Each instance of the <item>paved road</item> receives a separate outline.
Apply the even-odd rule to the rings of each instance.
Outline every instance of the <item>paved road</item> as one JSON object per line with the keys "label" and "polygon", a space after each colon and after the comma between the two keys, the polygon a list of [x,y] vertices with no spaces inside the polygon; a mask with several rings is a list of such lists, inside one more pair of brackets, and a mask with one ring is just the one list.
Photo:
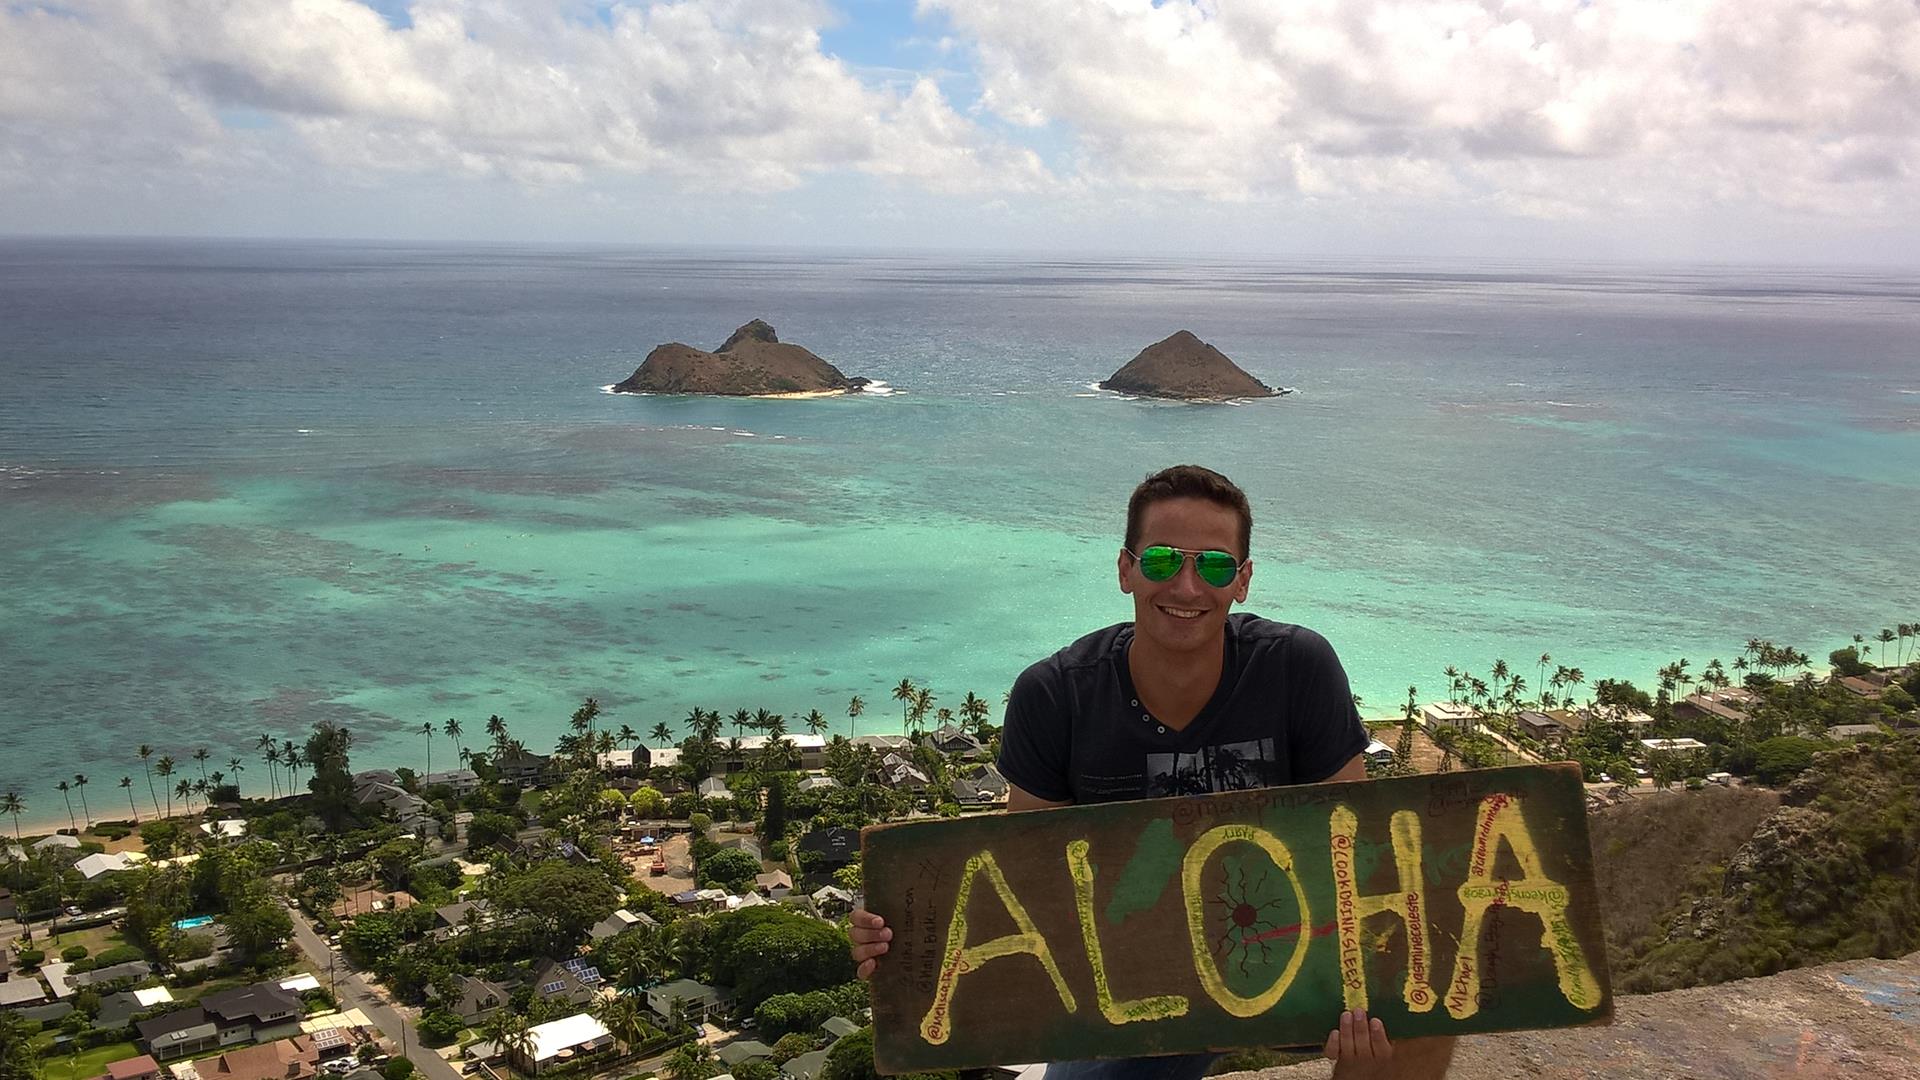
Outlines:
{"label": "paved road", "polygon": [[[335,997],[342,1010],[359,1007],[396,1046],[404,1046],[406,1054],[427,1080],[461,1080],[461,1074],[436,1053],[421,1044],[418,1032],[403,1014],[369,989],[363,977],[348,965],[344,958],[333,958],[331,970]],[[328,978],[331,950],[298,909],[289,906],[294,929],[294,940],[321,978]]]}

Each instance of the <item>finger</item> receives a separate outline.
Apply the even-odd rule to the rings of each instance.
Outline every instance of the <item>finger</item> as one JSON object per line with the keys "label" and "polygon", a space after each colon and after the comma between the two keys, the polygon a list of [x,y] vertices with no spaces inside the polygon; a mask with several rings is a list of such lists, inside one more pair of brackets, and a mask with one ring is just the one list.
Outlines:
{"label": "finger", "polygon": [[889,945],[885,942],[876,942],[854,946],[851,951],[852,958],[858,963],[865,962],[884,954],[888,951]]}
{"label": "finger", "polygon": [[1341,1053],[1343,1058],[1353,1058],[1356,1053],[1354,1041],[1353,1024],[1354,1015],[1350,1010],[1342,1013],[1339,1024],[1341,1044]]}
{"label": "finger", "polygon": [[851,940],[857,944],[890,941],[892,936],[890,928],[882,927],[877,928],[864,927],[860,928],[854,928],[850,935]]}
{"label": "finger", "polygon": [[884,927],[885,923],[883,918],[863,909],[854,909],[850,920],[853,926],[877,928]]}
{"label": "finger", "polygon": [[1331,1030],[1323,1048],[1323,1056],[1331,1060],[1340,1060],[1340,1034],[1337,1027]]}
{"label": "finger", "polygon": [[1392,1047],[1387,1037],[1383,1022],[1376,1017],[1370,1021],[1369,1029],[1371,1049],[1374,1057],[1381,1060],[1386,1060],[1392,1057]]}
{"label": "finger", "polygon": [[857,978],[863,981],[869,980],[876,966],[876,962],[870,959],[860,963],[856,971]]}

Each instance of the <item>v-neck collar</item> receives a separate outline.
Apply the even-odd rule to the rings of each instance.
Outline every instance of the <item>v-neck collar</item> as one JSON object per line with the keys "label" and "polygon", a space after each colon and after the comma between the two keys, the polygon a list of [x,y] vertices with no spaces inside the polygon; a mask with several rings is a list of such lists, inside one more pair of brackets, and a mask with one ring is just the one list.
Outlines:
{"label": "v-neck collar", "polygon": [[[1185,743],[1210,726],[1213,719],[1222,709],[1229,694],[1237,647],[1237,637],[1233,621],[1229,619],[1224,626],[1221,668],[1219,677],[1212,695],[1185,728],[1176,730],[1165,725],[1143,705],[1131,678],[1129,656],[1136,630],[1131,623],[1118,638],[1115,661],[1115,667],[1130,727],[1147,739],[1158,742]],[[1131,718],[1138,717],[1137,727]]]}

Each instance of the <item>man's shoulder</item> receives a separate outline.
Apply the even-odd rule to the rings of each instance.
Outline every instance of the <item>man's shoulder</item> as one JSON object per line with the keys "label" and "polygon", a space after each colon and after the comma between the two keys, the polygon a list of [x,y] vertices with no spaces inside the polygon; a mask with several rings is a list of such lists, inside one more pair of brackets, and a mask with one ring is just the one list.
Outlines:
{"label": "man's shoulder", "polygon": [[1277,660],[1296,659],[1310,662],[1332,652],[1332,647],[1324,636],[1306,626],[1269,619],[1248,612],[1236,612],[1229,616],[1230,630],[1244,660]]}
{"label": "man's shoulder", "polygon": [[1124,643],[1132,635],[1132,623],[1118,623],[1090,633],[1030,665],[1022,677],[1055,678],[1068,678],[1112,665],[1124,652]]}

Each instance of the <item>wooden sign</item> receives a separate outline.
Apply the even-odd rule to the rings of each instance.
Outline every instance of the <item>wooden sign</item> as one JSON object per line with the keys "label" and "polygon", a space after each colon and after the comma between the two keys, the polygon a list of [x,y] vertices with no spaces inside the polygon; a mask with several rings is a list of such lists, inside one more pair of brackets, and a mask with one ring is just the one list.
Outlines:
{"label": "wooden sign", "polygon": [[1360,1007],[1383,1020],[1390,1038],[1586,1024],[1611,1018],[1611,992],[1594,886],[1579,769],[1569,764],[1469,771],[1350,783],[1336,783],[878,826],[863,833],[867,906],[894,930],[872,977],[877,1063],[887,1073],[1263,1046],[1320,1046],[1345,1008]]}

